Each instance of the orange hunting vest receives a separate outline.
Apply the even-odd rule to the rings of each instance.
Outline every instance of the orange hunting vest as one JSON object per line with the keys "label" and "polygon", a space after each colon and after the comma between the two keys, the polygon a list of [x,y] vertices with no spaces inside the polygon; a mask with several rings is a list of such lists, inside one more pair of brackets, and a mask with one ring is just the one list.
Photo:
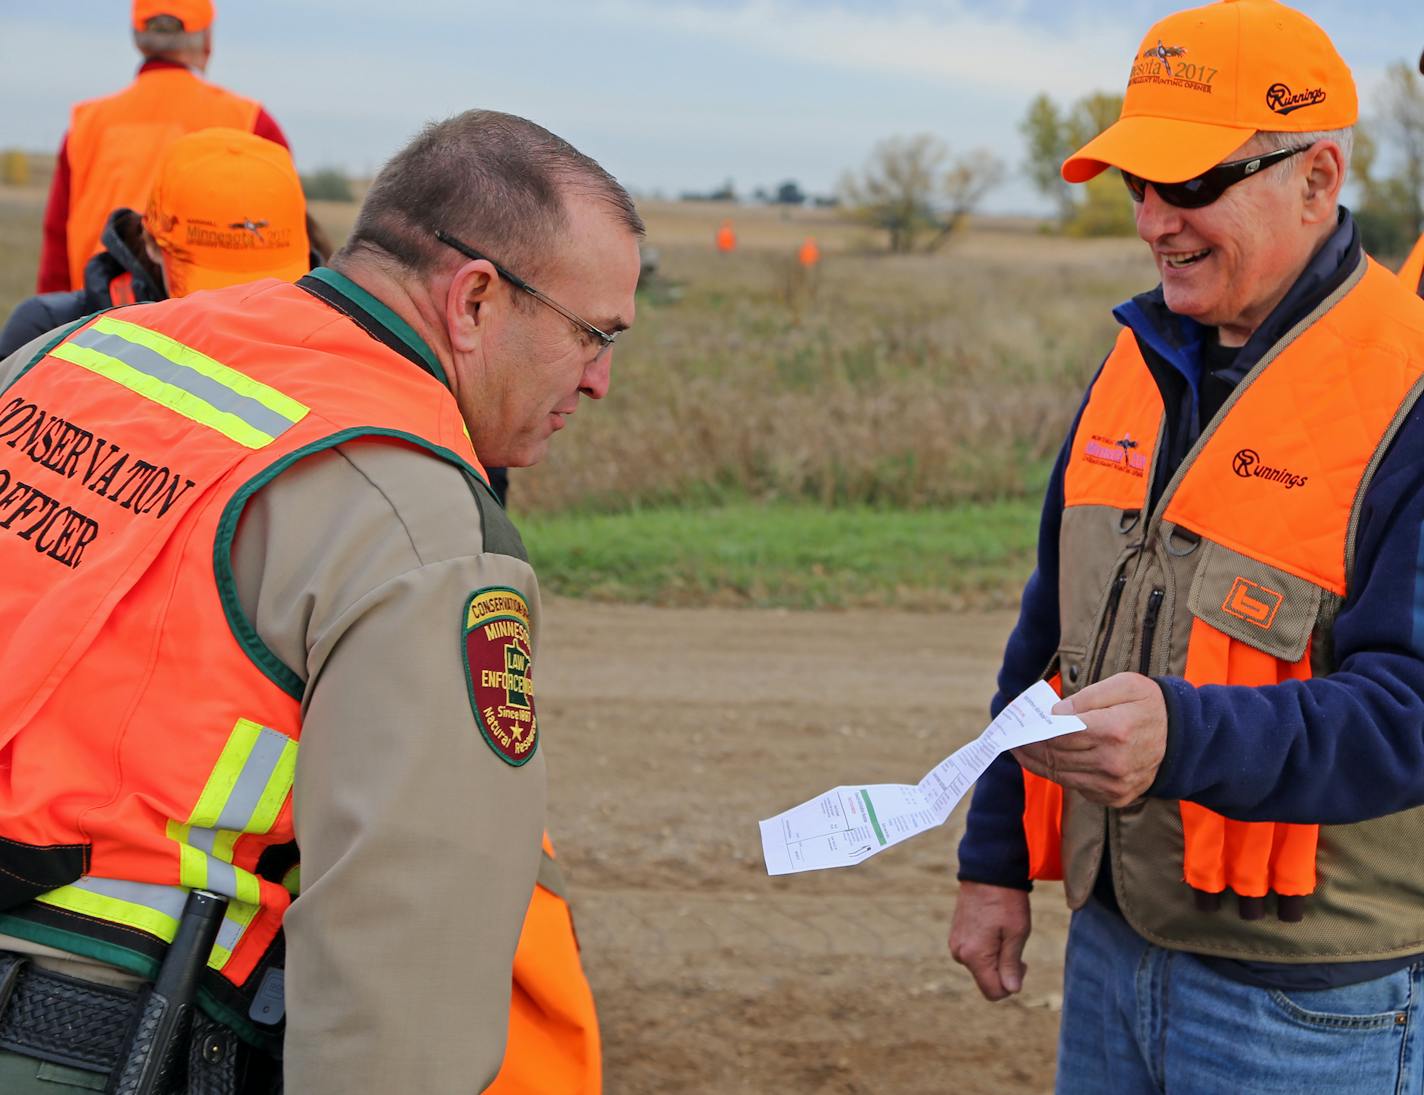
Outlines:
{"label": "orange hunting vest", "polygon": [[75,105],[65,145],[71,171],[67,239],[71,289],[82,289],[84,265],[100,248],[100,234],[109,215],[116,207],[145,208],[162,151],[175,139],[190,132],[218,125],[251,132],[260,112],[260,104],[213,85],[185,68],[161,67],[141,72],[131,86],[113,95]]}
{"label": "orange hunting vest", "polygon": [[1420,237],[1399,271],[1399,276],[1411,291],[1419,293],[1424,286],[1424,262],[1424,236]]}
{"label": "orange hunting vest", "polygon": [[[1420,390],[1424,328],[1417,303],[1402,296],[1385,270],[1372,263],[1331,309],[1245,379],[1183,464],[1153,515],[1146,512],[1163,422],[1162,399],[1131,330],[1123,330],[1093,387],[1071,444],[1064,480],[1061,591],[1063,643],[1054,685],[1067,694],[1123,670],[1182,676],[1192,684],[1269,685],[1312,677],[1312,652],[1347,593],[1353,548],[1352,516],[1376,458]],[[1181,879],[1204,894],[1307,895],[1316,890],[1317,825],[1238,822],[1190,802],[1181,802],[1181,848],[1168,847],[1170,824],[1145,823],[1129,838],[1130,815],[1123,814],[1120,839],[1146,841],[1123,854],[1181,855]],[[1064,861],[1063,788],[1025,771],[1025,828],[1033,878],[1058,878],[1097,869]]]}
{"label": "orange hunting vest", "polygon": [[582,969],[577,938],[552,843],[544,833],[541,866],[514,959],[512,1004],[507,1050],[503,1067],[486,1095],[598,1095],[602,1090],[601,1047],[594,1000]]}
{"label": "orange hunting vest", "polygon": [[[199,997],[205,1008],[251,1042],[272,1046],[280,1036],[248,1018],[266,980],[299,861],[292,826],[291,790],[300,741],[302,680],[264,645],[236,599],[230,549],[243,504],[276,475],[304,456],[362,435],[417,447],[484,479],[448,387],[292,284],[268,281],[98,315],[63,331],[0,399],[0,678],[0,931],[152,976],[175,930],[188,888],[204,886],[232,899]],[[542,871],[515,962],[515,1021],[510,1060],[522,1075],[593,1076],[592,1082],[526,1090],[598,1091],[597,1025],[556,871]]]}

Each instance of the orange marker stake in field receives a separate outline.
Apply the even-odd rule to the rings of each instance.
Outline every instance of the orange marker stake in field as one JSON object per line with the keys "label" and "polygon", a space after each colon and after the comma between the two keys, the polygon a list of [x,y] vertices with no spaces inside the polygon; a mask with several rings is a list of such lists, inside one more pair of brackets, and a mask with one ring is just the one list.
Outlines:
{"label": "orange marker stake in field", "polygon": [[802,267],[809,269],[820,263],[821,254],[814,237],[806,237],[798,251],[798,261]]}
{"label": "orange marker stake in field", "polygon": [[729,220],[723,221],[716,234],[715,239],[717,250],[721,253],[726,254],[736,249],[736,235]]}

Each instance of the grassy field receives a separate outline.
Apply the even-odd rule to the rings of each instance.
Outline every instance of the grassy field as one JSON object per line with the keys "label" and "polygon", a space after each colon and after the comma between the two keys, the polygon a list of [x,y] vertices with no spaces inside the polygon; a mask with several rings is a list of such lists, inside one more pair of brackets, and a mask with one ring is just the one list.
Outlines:
{"label": "grassy field", "polygon": [[[1154,281],[1143,247],[1133,240],[1065,240],[1041,234],[1030,222],[991,221],[973,224],[935,255],[888,256],[877,233],[823,210],[741,209],[706,203],[647,203],[648,245],[659,253],[659,281],[639,298],[637,324],[618,344],[612,392],[601,405],[586,404],[543,465],[514,473],[511,505],[548,589],[561,594],[665,603],[725,603],[812,606],[973,604],[1011,601],[1030,567],[1039,491],[1083,387],[1115,334],[1109,307]],[[43,190],[0,188],[0,318],[30,290],[37,257]],[[313,212],[336,240],[347,234],[355,206],[318,203]],[[808,277],[793,258],[806,235],[816,237],[825,259]],[[740,245],[730,256],[715,253],[712,235],[723,218],[733,219]]]}

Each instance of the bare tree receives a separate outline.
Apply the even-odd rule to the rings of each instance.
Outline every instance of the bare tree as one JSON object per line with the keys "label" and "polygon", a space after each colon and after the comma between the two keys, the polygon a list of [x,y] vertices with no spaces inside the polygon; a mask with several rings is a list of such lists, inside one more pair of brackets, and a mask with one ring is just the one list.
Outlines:
{"label": "bare tree", "polygon": [[1385,82],[1376,101],[1379,105],[1377,131],[1380,140],[1390,151],[1400,166],[1395,176],[1407,191],[1411,235],[1417,237],[1424,233],[1424,86],[1417,71],[1404,62],[1395,62],[1387,69]]}
{"label": "bare tree", "polygon": [[892,137],[876,145],[863,171],[843,177],[840,189],[846,202],[862,220],[888,230],[892,253],[912,252],[920,238],[931,233],[930,248],[939,246],[1003,176],[1002,164],[984,149],[952,159],[945,143],[928,133],[908,137]]}

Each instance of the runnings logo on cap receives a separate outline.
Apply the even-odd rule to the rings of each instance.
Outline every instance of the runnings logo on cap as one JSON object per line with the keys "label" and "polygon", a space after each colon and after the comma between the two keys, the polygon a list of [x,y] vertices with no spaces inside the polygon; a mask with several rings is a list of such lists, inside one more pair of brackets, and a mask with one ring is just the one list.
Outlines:
{"label": "runnings logo on cap", "polygon": [[1278,82],[1271,85],[1266,92],[1266,103],[1269,109],[1281,115],[1287,115],[1299,109],[1320,104],[1326,100],[1327,94],[1323,88],[1313,88],[1294,93],[1287,84]]}

